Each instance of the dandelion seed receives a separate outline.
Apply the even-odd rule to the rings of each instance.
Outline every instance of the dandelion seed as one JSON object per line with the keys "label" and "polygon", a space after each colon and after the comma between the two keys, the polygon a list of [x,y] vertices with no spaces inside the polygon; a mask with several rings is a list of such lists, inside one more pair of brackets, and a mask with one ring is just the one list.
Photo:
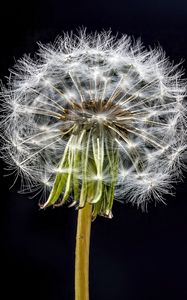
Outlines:
{"label": "dandelion seed", "polygon": [[[162,49],[146,50],[140,41],[133,44],[128,36],[124,35],[118,40],[109,32],[87,35],[85,31],[80,31],[80,34],[75,36],[66,34],[53,45],[40,45],[38,60],[32,60],[26,56],[16,64],[16,71],[12,69],[7,88],[3,85],[1,95],[3,99],[1,124],[3,141],[2,146],[2,154],[10,169],[19,169],[18,173],[27,178],[27,190],[34,190],[41,183],[51,190],[47,198],[41,202],[41,207],[57,204],[62,204],[72,199],[74,207],[83,207],[87,201],[92,204],[92,212],[94,219],[98,214],[107,217],[112,217],[113,199],[129,202],[145,209],[150,201],[163,201],[163,195],[170,192],[172,182],[181,175],[181,171],[185,166],[184,157],[186,153],[186,105],[184,100],[186,93],[185,82],[182,78],[182,71],[168,61]],[[32,183],[28,189],[29,178]]]}

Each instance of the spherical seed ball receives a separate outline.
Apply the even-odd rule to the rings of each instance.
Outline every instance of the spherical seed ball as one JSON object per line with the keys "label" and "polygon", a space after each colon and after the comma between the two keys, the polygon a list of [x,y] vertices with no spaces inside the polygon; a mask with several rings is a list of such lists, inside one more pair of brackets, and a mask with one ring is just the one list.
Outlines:
{"label": "spherical seed ball", "polygon": [[171,193],[172,184],[181,174],[181,168],[185,167],[184,157],[186,149],[186,105],[184,101],[186,93],[185,82],[181,77],[183,73],[178,66],[169,62],[161,48],[146,50],[140,41],[134,42],[126,34],[119,38],[112,36],[111,32],[88,34],[84,31],[80,31],[78,35],[66,34],[62,37],[58,38],[54,44],[41,45],[37,57],[31,59],[28,55],[19,60],[15,67],[11,72],[7,86],[2,87],[2,96],[3,100],[1,125],[2,133],[2,154],[10,169],[16,176],[21,175],[22,179],[21,191],[37,191],[43,188],[46,195],[41,200],[42,206],[62,204],[70,199],[72,203],[79,207],[84,206],[86,200],[93,204],[93,216],[98,214],[111,217],[113,199],[133,202],[145,209],[149,200],[162,201],[164,194]]}

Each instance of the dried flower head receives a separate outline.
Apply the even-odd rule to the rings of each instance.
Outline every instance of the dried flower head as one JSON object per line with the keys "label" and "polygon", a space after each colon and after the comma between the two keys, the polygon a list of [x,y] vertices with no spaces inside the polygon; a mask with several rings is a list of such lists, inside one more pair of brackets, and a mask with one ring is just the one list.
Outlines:
{"label": "dried flower head", "polygon": [[184,165],[183,157],[186,147],[186,107],[184,103],[185,91],[185,81],[181,79],[182,71],[168,61],[162,49],[145,49],[139,40],[134,42],[124,34],[119,40],[108,32],[88,34],[82,29],[78,36],[65,34],[52,45],[41,45],[38,55],[33,59],[27,56],[20,60],[11,72],[7,87],[2,88],[3,103],[1,127],[3,131],[3,142],[2,151],[4,159],[13,172],[22,176],[22,191],[37,190],[42,185],[48,198],[42,197],[41,206],[60,205],[71,199],[71,205],[78,207],[83,207],[87,201],[93,204],[93,217],[100,215],[111,217],[114,198],[132,202],[145,209],[149,200],[163,201],[163,194],[171,192],[171,183],[181,175],[181,169]]}

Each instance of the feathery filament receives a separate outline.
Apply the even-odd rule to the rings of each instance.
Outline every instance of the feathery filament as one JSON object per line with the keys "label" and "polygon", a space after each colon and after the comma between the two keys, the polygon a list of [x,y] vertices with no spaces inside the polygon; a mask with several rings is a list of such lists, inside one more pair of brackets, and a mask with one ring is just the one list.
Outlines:
{"label": "feathery filament", "polygon": [[1,94],[3,99],[2,116],[0,126],[3,131],[2,153],[4,159],[9,165],[9,169],[14,173],[22,175],[22,191],[41,191],[42,185],[47,197],[41,200],[41,208],[52,205],[59,206],[71,200],[70,206],[83,207],[87,201],[93,204],[93,219],[98,215],[112,217],[112,208],[114,199],[121,199],[146,209],[148,203],[152,200],[163,201],[163,194],[171,193],[172,184],[181,174],[181,169],[185,167],[184,157],[186,152],[186,106],[184,99],[186,94],[185,81],[181,78],[182,74],[178,67],[170,63],[161,49],[146,50],[139,40],[133,44],[128,36],[124,35],[118,40],[108,32],[88,36],[85,31],[81,31],[78,37],[66,34],[53,45],[41,45],[37,61],[25,56],[12,71],[7,88],[3,85]]}

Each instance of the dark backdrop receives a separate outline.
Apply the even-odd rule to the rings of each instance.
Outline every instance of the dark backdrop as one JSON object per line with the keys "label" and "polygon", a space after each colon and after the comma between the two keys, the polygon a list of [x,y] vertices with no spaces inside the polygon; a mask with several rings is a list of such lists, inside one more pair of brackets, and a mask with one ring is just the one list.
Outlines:
{"label": "dark backdrop", "polygon": [[[129,205],[123,205],[116,202],[113,211],[115,217],[111,220],[99,217],[92,224],[90,276],[91,299],[123,300],[148,300],[187,299],[187,205],[186,196],[187,192],[186,179],[176,186],[176,197],[167,197],[167,206],[161,204],[149,207],[149,212],[144,214]],[[88,31],[112,28],[113,33],[119,32],[141,37],[145,45],[156,45],[161,44],[173,61],[179,62],[181,58],[187,59],[187,2],[183,0],[159,0],[155,1],[117,0],[71,1],[65,0],[26,1],[22,2],[18,1],[2,1],[0,11],[0,37],[1,41],[0,52],[0,71],[3,82],[8,74],[8,68],[12,67],[14,61],[25,53],[34,53],[37,49],[37,40],[45,43],[51,41],[64,30],[73,30],[80,26],[86,26]],[[11,190],[8,190],[14,179],[10,177],[3,177],[3,162],[1,162],[0,204],[0,298],[4,300],[11,299],[73,300],[73,277],[76,216],[77,212],[72,208],[65,207],[56,209],[50,208],[44,211],[38,209],[37,199],[29,199],[27,195],[20,195],[16,192],[18,184]],[[187,61],[182,64],[187,70]]]}

